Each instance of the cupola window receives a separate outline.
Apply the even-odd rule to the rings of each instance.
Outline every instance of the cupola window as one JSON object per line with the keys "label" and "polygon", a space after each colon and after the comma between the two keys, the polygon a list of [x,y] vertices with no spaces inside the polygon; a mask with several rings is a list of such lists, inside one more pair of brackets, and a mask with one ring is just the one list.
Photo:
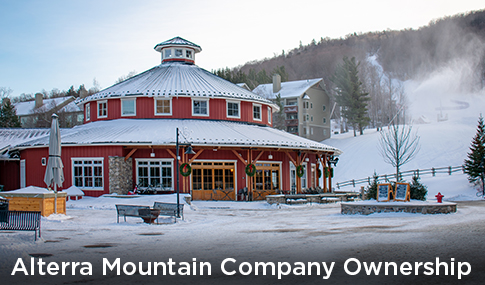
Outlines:
{"label": "cupola window", "polygon": [[181,49],[176,49],[175,52],[175,56],[178,57],[183,57],[183,50]]}
{"label": "cupola window", "polygon": [[163,58],[170,58],[172,56],[171,49],[165,49],[165,57]]}
{"label": "cupola window", "polygon": [[186,50],[186,58],[192,59],[192,51],[190,50]]}

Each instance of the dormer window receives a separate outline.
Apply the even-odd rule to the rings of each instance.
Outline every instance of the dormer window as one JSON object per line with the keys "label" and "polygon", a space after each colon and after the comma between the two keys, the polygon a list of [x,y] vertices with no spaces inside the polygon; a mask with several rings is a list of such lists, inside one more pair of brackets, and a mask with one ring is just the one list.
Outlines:
{"label": "dormer window", "polygon": [[195,116],[208,116],[209,114],[209,104],[208,100],[193,100],[192,103],[192,115]]}

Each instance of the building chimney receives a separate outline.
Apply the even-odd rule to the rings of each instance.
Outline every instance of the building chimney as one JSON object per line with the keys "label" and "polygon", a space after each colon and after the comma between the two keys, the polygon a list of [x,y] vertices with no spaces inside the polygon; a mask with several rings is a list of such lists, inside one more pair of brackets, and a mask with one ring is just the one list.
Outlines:
{"label": "building chimney", "polygon": [[33,108],[38,108],[42,106],[43,106],[43,94],[39,93],[36,93],[35,96],[35,107]]}
{"label": "building chimney", "polygon": [[273,77],[273,93],[276,93],[280,91],[281,89],[281,76],[278,74],[274,74]]}

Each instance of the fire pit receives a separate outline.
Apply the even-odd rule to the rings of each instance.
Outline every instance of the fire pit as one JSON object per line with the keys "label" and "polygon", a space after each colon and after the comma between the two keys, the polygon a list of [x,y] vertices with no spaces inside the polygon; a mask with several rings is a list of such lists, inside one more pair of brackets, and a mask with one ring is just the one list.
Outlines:
{"label": "fire pit", "polygon": [[155,209],[151,208],[153,209],[138,209],[140,217],[144,220],[145,223],[150,223],[148,224],[154,223],[154,222],[158,217],[160,213],[160,209]]}

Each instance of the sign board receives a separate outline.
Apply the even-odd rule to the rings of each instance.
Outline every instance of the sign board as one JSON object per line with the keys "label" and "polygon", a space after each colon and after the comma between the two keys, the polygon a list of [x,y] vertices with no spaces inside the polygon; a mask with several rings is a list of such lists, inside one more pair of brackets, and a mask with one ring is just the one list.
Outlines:
{"label": "sign board", "polygon": [[398,183],[400,182],[396,183],[394,199],[394,201],[410,201],[410,184],[408,183]]}
{"label": "sign board", "polygon": [[390,193],[392,192],[392,188],[391,184],[387,183],[383,183],[385,184],[378,184],[377,187],[377,191],[376,200],[382,202],[390,201]]}

